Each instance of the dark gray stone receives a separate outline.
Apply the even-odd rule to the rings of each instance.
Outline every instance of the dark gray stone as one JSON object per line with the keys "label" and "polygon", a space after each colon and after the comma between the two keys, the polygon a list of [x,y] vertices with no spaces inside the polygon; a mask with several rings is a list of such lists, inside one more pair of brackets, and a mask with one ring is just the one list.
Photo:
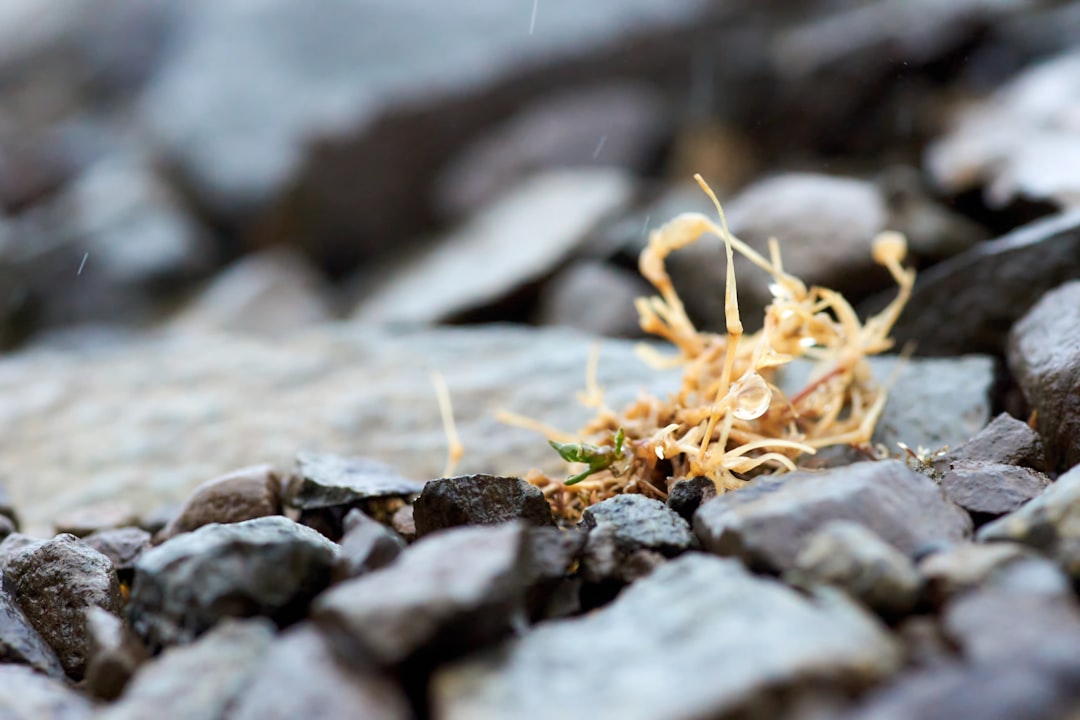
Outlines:
{"label": "dark gray stone", "polygon": [[420,537],[435,531],[463,525],[490,525],[515,520],[521,520],[533,526],[545,526],[553,524],[550,506],[540,489],[520,478],[485,475],[468,475],[429,481],[413,504],[413,512],[417,533]]}
{"label": "dark gray stone", "polygon": [[338,557],[338,547],[318,533],[279,515],[230,524],[213,524],[179,535],[141,555],[136,563],[128,613],[133,628],[153,648],[190,641],[225,618],[265,615],[282,626],[303,617],[311,599],[327,586]]}
{"label": "dark gray stone", "polygon": [[1030,546],[1056,560],[1074,580],[1080,577],[1080,465],[1062,475],[1039,496],[1016,511],[981,528],[977,536],[980,541],[1014,541]]}
{"label": "dark gray stone", "polygon": [[1075,648],[1080,641],[1080,608],[1072,592],[1041,593],[1039,589],[988,587],[974,590],[957,597],[948,604],[942,615],[942,629],[969,662],[977,662],[998,659],[1022,658],[1034,648],[1046,648],[1055,645],[1064,649]]}
{"label": "dark gray stone", "polygon": [[[586,581],[595,582],[611,579],[629,583],[652,570],[655,563],[651,560],[673,557],[690,548],[694,540],[689,523],[661,502],[638,494],[622,494],[586,508],[578,525],[588,533],[581,561],[581,572]],[[654,554],[659,558],[650,558]]]}
{"label": "dark gray stone", "polygon": [[[1004,354],[1009,328],[1049,291],[1063,282],[1080,276],[1080,212],[1074,211],[1032,223],[995,240],[978,244],[974,248],[921,272],[912,295],[893,332],[899,346],[911,340],[918,343],[918,352],[923,355],[949,356],[969,353]],[[877,305],[883,306],[894,294],[887,292]]]}
{"label": "dark gray stone", "polygon": [[572,566],[579,560],[586,541],[586,533],[579,529],[530,528],[528,540],[530,562],[526,580],[527,588],[526,605],[531,618],[550,618],[575,612],[581,608],[576,596],[576,583],[568,579]]}
{"label": "dark gray stone", "polygon": [[414,543],[395,563],[381,570],[340,584],[325,593],[313,604],[311,617],[347,657],[370,660],[388,667],[417,657],[428,660],[477,649],[509,632],[513,620],[521,615],[528,569],[528,538],[526,525],[517,522],[498,526],[466,527],[435,533]]}
{"label": "dark gray stone", "polygon": [[17,532],[13,532],[0,541],[0,570],[1,572],[9,560],[25,548],[43,544],[45,540]]}
{"label": "dark gray stone", "polygon": [[164,714],[179,720],[198,720],[227,717],[229,709],[235,704],[257,675],[274,643],[274,625],[262,619],[244,620],[227,620],[191,644],[167,649],[161,656],[141,669],[131,681],[120,699],[102,710],[96,717],[102,720],[139,720]]}
{"label": "dark gray stone", "polygon": [[688,523],[692,521],[693,515],[701,504],[716,496],[716,490],[715,483],[707,477],[700,476],[676,482],[671,489],[666,504]]}
{"label": "dark gray stone", "polygon": [[969,516],[945,497],[940,489],[929,479],[895,460],[877,462],[865,462],[821,472],[801,471],[784,475],[757,478],[744,487],[724,494],[702,505],[694,517],[694,531],[704,548],[721,555],[735,555],[753,566],[779,570],[790,569],[811,534],[831,520],[851,520],[860,523],[910,557],[930,543],[958,541],[970,535],[972,526]]}
{"label": "dark gray stone", "polygon": [[876,612],[890,618],[900,617],[911,611],[919,600],[922,581],[912,560],[859,523],[840,520],[827,523],[811,536],[796,558],[795,567],[788,577],[789,581],[807,585],[824,584],[838,587]]}
{"label": "dark gray stone", "polygon": [[1026,588],[1030,591],[1048,594],[1068,594],[1070,582],[1054,564],[1023,545],[1005,542],[987,544],[961,543],[923,559],[918,568],[926,582],[927,595],[931,602],[939,606],[945,604],[949,599],[980,587]]}
{"label": "dark gray stone", "polygon": [[228,716],[233,720],[290,720],[303,717],[312,720],[336,720],[349,717],[394,720],[409,720],[413,715],[405,698],[393,683],[371,670],[351,671],[335,657],[327,640],[315,628],[305,624],[289,630],[275,641],[257,675],[239,698]]}
{"label": "dark gray stone", "polygon": [[18,606],[6,591],[0,589],[0,664],[9,663],[25,664],[44,674],[63,679],[64,671],[54,650],[30,623]]}
{"label": "dark gray stone", "polygon": [[1013,326],[1009,336],[1008,357],[1009,368],[1030,406],[1037,412],[1036,425],[1042,439],[1050,467],[1062,471],[1080,463],[1080,281],[1073,281],[1062,285],[1047,293]]}
{"label": "dark gray stone", "polygon": [[390,563],[397,558],[406,546],[405,541],[393,531],[368,516],[358,509],[353,509],[344,517],[345,533],[340,542],[341,552],[334,576],[335,582],[359,576],[378,569]]}
{"label": "dark gray stone", "polygon": [[423,483],[405,478],[389,465],[365,458],[347,457],[329,454],[302,452],[297,455],[296,469],[286,485],[285,505],[303,510],[307,510],[354,505],[363,501],[393,497],[405,497],[419,493],[424,488]]}
{"label": "dark gray stone", "polygon": [[56,652],[66,673],[76,680],[82,679],[85,671],[90,642],[86,624],[86,612],[94,605],[115,614],[120,613],[121,601],[118,578],[110,560],[70,535],[59,535],[51,540],[27,547],[11,557],[3,569],[4,588],[19,606],[30,622]]}
{"label": "dark gray stone", "polygon": [[1031,468],[1041,472],[1047,471],[1045,457],[1041,440],[1037,432],[1026,423],[1016,419],[1006,413],[1001,413],[973,437],[957,447],[952,448],[934,463],[935,467],[946,468],[952,463],[966,461],[976,461],[1014,465]]}
{"label": "dark gray stone", "polygon": [[39,673],[29,667],[16,665],[0,664],[0,716],[7,720],[89,720],[93,714],[93,707],[88,699],[61,681]]}
{"label": "dark gray stone", "polygon": [[1012,512],[1044,491],[1050,484],[1050,478],[1037,471],[1029,468],[1012,465],[974,461],[955,461],[943,474],[940,483],[948,498],[975,516],[996,517]]}
{"label": "dark gray stone", "polygon": [[87,625],[91,643],[86,675],[85,690],[94,697],[108,702],[118,698],[141,665],[149,659],[149,653],[119,617],[93,606],[87,613]]}
{"label": "dark gray stone", "polygon": [[194,490],[177,514],[162,532],[158,542],[180,533],[191,531],[211,523],[233,523],[281,513],[281,500],[282,480],[271,465],[265,464],[240,469],[207,481]]}
{"label": "dark gray stone", "polygon": [[142,528],[131,527],[108,530],[101,530],[83,538],[83,542],[104,555],[110,559],[122,580],[130,580],[133,573],[135,562],[142,553],[151,547],[151,534]]}
{"label": "dark gray stone", "polygon": [[[497,650],[438,669],[431,686],[433,715],[448,720],[485,720],[514,716],[536,720],[568,717],[689,719],[694,718],[748,716],[781,693],[789,697],[809,688],[862,687],[888,676],[899,665],[899,650],[883,628],[837,592],[808,599],[773,580],[754,577],[737,562],[694,553],[669,562],[628,588],[609,606],[579,618],[548,622]],[[638,668],[638,672],[611,672],[615,668]]]}

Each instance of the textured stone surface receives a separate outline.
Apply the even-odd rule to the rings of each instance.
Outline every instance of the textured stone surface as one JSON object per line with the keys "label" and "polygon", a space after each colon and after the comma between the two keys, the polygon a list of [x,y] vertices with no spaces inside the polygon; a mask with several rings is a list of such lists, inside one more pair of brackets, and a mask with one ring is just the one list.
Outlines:
{"label": "textured stone surface", "polygon": [[394,665],[430,652],[443,657],[483,646],[509,631],[512,618],[522,612],[527,566],[527,526],[518,522],[497,526],[456,528],[427,536],[410,547],[398,561],[380,571],[339,584],[321,596],[312,607],[312,619],[351,657],[370,659],[381,665]]}
{"label": "textured stone surface", "polygon": [[1030,406],[1037,412],[1037,424],[1051,469],[1065,470],[1080,463],[1080,281],[1071,281],[1045,294],[1013,327],[1010,333],[1008,351],[1009,367]]}
{"label": "textured stone surface", "polygon": [[981,586],[992,585],[1011,587],[1024,586],[1033,591],[1063,594],[1068,591],[1068,580],[1054,565],[1025,546],[1005,541],[985,544],[961,543],[920,560],[919,571],[925,579],[928,598],[938,606],[953,597]]}
{"label": "textured stone surface", "polygon": [[88,720],[93,715],[93,707],[88,699],[59,680],[41,674],[28,667],[0,663],[0,717],[13,720]]}
{"label": "textured stone surface", "polygon": [[575,717],[605,719],[662,717],[672,719],[739,716],[777,692],[796,694],[799,688],[824,688],[836,682],[855,688],[889,675],[900,660],[895,645],[882,628],[837,594],[810,600],[772,580],[756,578],[735,562],[693,553],[668,563],[627,589],[611,606],[579,618],[547,623],[499,650],[439,670],[434,679],[432,697],[434,714],[439,718],[479,720],[512,716],[529,719]]}
{"label": "textured stone surface", "polygon": [[0,589],[0,665],[8,663],[24,664],[52,677],[63,678],[64,671],[54,650],[30,623],[8,592]]}
{"label": "textured stone surface", "polygon": [[980,461],[988,463],[998,463],[1028,467],[1038,471],[1046,471],[1046,462],[1041,440],[1037,432],[1026,423],[1016,419],[1005,413],[1001,413],[973,437],[957,447],[952,448],[935,463],[935,467],[946,468],[952,463],[960,461]]}
{"label": "textured stone surface", "polygon": [[96,716],[102,720],[136,720],[165,713],[170,717],[187,720],[200,720],[206,718],[223,718],[255,677],[274,642],[273,625],[265,620],[228,620],[190,645],[168,649],[157,659],[143,668],[132,680],[120,700],[106,707]]}
{"label": "textured stone surface", "polygon": [[334,574],[335,580],[342,580],[362,575],[385,566],[397,558],[405,547],[405,541],[392,530],[366,515],[358,509],[352,509],[345,518],[345,533],[340,542],[341,550],[338,564]]}
{"label": "textured stone surface", "polygon": [[996,517],[1012,512],[1044,491],[1050,484],[1050,478],[1032,469],[1012,465],[971,461],[957,461],[943,474],[940,483],[948,498],[974,515]]}
{"label": "textured stone surface", "polygon": [[821,472],[799,472],[753,480],[747,486],[720,496],[702,505],[694,517],[694,530],[705,549],[723,555],[736,555],[752,565],[776,569],[792,568],[797,555],[813,532],[831,520],[851,520],[862,524],[909,557],[929,543],[960,540],[971,534],[971,521],[967,514],[945,498],[941,490],[928,478],[910,469],[900,461],[888,461],[867,462]]}
{"label": "textured stone surface", "polygon": [[87,627],[90,638],[90,645],[85,688],[93,697],[108,701],[117,699],[140,666],[149,659],[149,655],[145,648],[121,619],[97,607],[91,607],[87,614]]}
{"label": "textured stone surface", "polygon": [[716,488],[714,483],[706,477],[701,476],[677,482],[671,489],[666,504],[688,522],[692,522],[693,514],[701,504],[716,496]]}
{"label": "textured stone surface", "polygon": [[191,531],[211,523],[234,523],[261,517],[280,514],[282,480],[271,465],[259,465],[240,469],[207,481],[198,486],[187,499],[177,515],[161,533],[163,540],[180,533]]}
{"label": "textured stone surface", "polygon": [[85,672],[90,642],[86,624],[86,612],[90,607],[97,606],[115,614],[121,611],[121,599],[118,578],[110,560],[70,535],[60,535],[48,541],[27,547],[10,558],[3,569],[4,587],[32,624],[56,652],[66,673],[76,680],[81,679]]}
{"label": "textured stone surface", "polygon": [[912,561],[905,555],[860,524],[842,520],[828,523],[811,536],[796,558],[793,578],[802,583],[821,583],[838,587],[882,615],[893,617],[904,615],[914,607],[919,598],[922,581]]}
{"label": "textured stone surface", "polygon": [[365,458],[306,452],[297,454],[295,470],[289,479],[285,493],[285,503],[291,507],[308,510],[352,505],[366,500],[414,495],[423,489],[423,483],[405,478],[389,465]]}
{"label": "textured stone surface", "polygon": [[1075,648],[1080,639],[1080,608],[1073,593],[1060,591],[1048,593],[1041,589],[988,587],[971,591],[956,598],[945,608],[942,617],[942,626],[945,633],[960,649],[966,659],[976,662],[997,659],[1022,658],[1034,649],[1055,646],[1065,649]]}
{"label": "textured stone surface", "polygon": [[553,524],[549,505],[539,488],[519,478],[484,475],[471,475],[429,481],[413,505],[414,520],[418,537],[439,530],[464,525],[492,525],[514,520],[521,520],[531,525],[544,526]]}
{"label": "textured stone surface", "polygon": [[278,515],[231,524],[212,524],[177,536],[139,556],[127,612],[133,628],[153,647],[190,641],[224,618],[264,615],[283,625],[302,618],[311,599],[328,585],[340,549],[317,532]]}
{"label": "textured stone surface", "polygon": [[525,286],[537,282],[563,264],[583,242],[588,232],[606,215],[620,208],[631,199],[632,184],[629,176],[614,170],[563,170],[542,174],[523,182],[449,235],[441,238],[416,257],[407,259],[398,269],[371,282],[372,288],[358,305],[353,317],[370,322],[431,323],[452,319],[493,304]]}
{"label": "textured stone surface", "polygon": [[83,542],[90,547],[106,556],[111,561],[121,580],[129,580],[133,572],[134,564],[140,554],[151,546],[151,534],[140,528],[129,527],[109,530],[101,530],[83,538]]}
{"label": "textured stone surface", "polygon": [[236,720],[289,720],[302,717],[314,720],[336,720],[347,717],[368,718],[383,720],[407,720],[413,717],[405,698],[394,684],[371,671],[352,672],[336,659],[327,640],[310,625],[301,625],[287,632],[274,642],[256,676],[238,699],[228,715]]}
{"label": "textured stone surface", "polygon": [[678,555],[689,548],[694,540],[689,523],[660,501],[636,494],[627,494],[613,497],[586,508],[578,525],[588,533],[581,561],[581,574],[589,583],[612,579],[630,582],[649,571],[655,563],[641,553],[655,554],[661,559]]}

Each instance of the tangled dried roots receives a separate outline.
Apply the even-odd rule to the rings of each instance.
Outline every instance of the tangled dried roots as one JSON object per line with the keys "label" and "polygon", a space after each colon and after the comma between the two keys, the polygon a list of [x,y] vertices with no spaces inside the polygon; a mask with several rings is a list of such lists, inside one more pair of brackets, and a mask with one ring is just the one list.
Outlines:
{"label": "tangled dried roots", "polygon": [[[585,507],[619,493],[637,492],[663,500],[674,482],[697,475],[710,478],[720,493],[738,487],[755,474],[795,470],[797,458],[831,445],[868,445],[887,398],[887,388],[875,381],[865,357],[891,349],[890,332],[910,294],[916,273],[902,266],[907,244],[900,233],[884,232],[874,241],[873,260],[887,268],[900,289],[895,299],[878,314],[861,323],[849,303],[836,291],[806,285],[783,269],[777,244],[772,241],[768,260],[728,231],[722,208],[701,176],[694,177],[716,205],[720,225],[698,213],[682,214],[652,233],[639,261],[640,271],[660,294],[636,301],[642,329],[671,343],[679,352],[670,358],[645,345],[638,349],[644,360],[657,367],[684,366],[680,390],[664,400],[646,395],[619,412],[607,407],[596,381],[596,355],[590,359],[583,403],[596,409],[596,416],[567,443],[551,443],[571,464],[571,482],[533,470],[526,478],[542,489],[556,513],[569,519],[577,518]],[[700,332],[692,324],[665,268],[667,255],[689,245],[708,232],[724,240],[727,259],[725,303],[726,335]],[[736,252],[770,275],[773,300],[765,311],[763,330],[744,337],[737,300],[733,258]],[[800,357],[817,362],[807,386],[788,399],[774,382],[776,369]],[[568,439],[561,434],[548,431],[549,440]]]}

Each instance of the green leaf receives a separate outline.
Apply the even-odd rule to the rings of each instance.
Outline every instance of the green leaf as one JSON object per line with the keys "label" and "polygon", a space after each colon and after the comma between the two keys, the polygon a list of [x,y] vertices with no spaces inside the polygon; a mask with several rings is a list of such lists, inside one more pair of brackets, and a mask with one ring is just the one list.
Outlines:
{"label": "green leaf", "polygon": [[623,456],[623,447],[625,440],[625,433],[623,428],[619,428],[614,437],[614,447],[601,447],[587,443],[562,443],[555,441],[549,441],[550,445],[556,450],[562,459],[568,462],[575,462],[584,463],[589,467],[582,472],[567,479],[564,484],[568,486],[576,484],[595,473],[606,469]]}

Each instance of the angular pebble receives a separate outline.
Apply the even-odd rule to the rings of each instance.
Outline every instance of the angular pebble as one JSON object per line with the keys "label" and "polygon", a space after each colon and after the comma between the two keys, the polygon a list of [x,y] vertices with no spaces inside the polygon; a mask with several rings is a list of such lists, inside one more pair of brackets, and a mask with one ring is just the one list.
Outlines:
{"label": "angular pebble", "polygon": [[357,577],[387,565],[398,557],[407,545],[402,538],[358,509],[352,509],[345,518],[346,531],[340,542],[341,550],[339,561],[334,574],[335,581]]}
{"label": "angular pebble", "polygon": [[583,617],[548,622],[498,649],[439,669],[431,685],[433,715],[444,720],[483,720],[512,717],[540,720],[548,718],[664,718],[668,720],[752,716],[751,710],[780,693],[788,697],[808,688],[864,687],[891,674],[899,664],[899,650],[883,627],[835,591],[810,599],[773,580],[753,576],[737,562],[694,553],[669,562],[625,590],[611,605]]}
{"label": "angular pebble", "polygon": [[1080,339],[1080,280],[1064,284],[1045,294],[1013,327],[1010,333],[1007,356],[1010,370],[1029,404],[1037,413],[1036,423],[1051,469],[1065,470],[1080,463]]}
{"label": "angular pebble", "polygon": [[1025,546],[1007,542],[987,543],[989,544],[962,543],[924,558],[919,564],[919,570],[925,580],[928,597],[932,603],[939,606],[956,596],[981,587],[994,586],[1014,587],[1023,586],[1031,590],[1051,594],[1068,592],[1068,580],[1054,564]]}
{"label": "angular pebble", "polygon": [[599,582],[609,579],[631,582],[652,569],[652,564],[641,553],[657,554],[659,561],[678,555],[688,549],[694,541],[689,523],[660,501],[637,494],[625,494],[616,496],[586,508],[579,524],[588,534],[581,562],[581,573],[587,582]]}
{"label": "angular pebble", "polygon": [[564,530],[557,528],[530,528],[528,540],[530,563],[526,577],[527,589],[526,605],[531,618],[543,617],[548,618],[577,611],[579,603],[575,602],[574,584],[569,579],[570,570],[580,557],[586,541],[586,533],[577,529]]}
{"label": "angular pebble", "polygon": [[255,678],[274,642],[274,626],[264,619],[228,620],[192,644],[168,649],[163,654],[140,670],[118,701],[106,707],[96,716],[98,720],[143,720],[147,718],[164,716],[178,720],[202,720],[227,717],[227,712]]}
{"label": "angular pebble", "polygon": [[977,518],[991,519],[1014,511],[1043,492],[1050,484],[1050,479],[1041,473],[1029,468],[1005,464],[996,464],[973,461],[956,461],[943,474],[940,484],[948,498]]}
{"label": "angular pebble", "polygon": [[418,538],[435,531],[463,525],[489,525],[518,520],[537,526],[553,525],[550,506],[539,488],[519,478],[479,474],[433,480],[426,483],[422,492],[413,504],[413,512]]}
{"label": "angular pebble", "polygon": [[149,659],[149,653],[127,625],[119,618],[95,606],[87,612],[87,623],[91,644],[86,675],[85,689],[90,695],[109,702],[119,697],[140,666]]}
{"label": "angular pebble", "polygon": [[405,497],[420,493],[424,484],[403,477],[391,466],[370,459],[306,452],[297,454],[296,468],[286,487],[285,505],[303,510],[353,505],[362,501],[392,497]]}
{"label": "angular pebble", "polygon": [[63,678],[64,671],[54,650],[29,622],[23,613],[6,591],[0,589],[0,664],[14,663],[27,665],[42,673],[57,678]]}
{"label": "angular pebble", "polygon": [[328,585],[338,557],[338,546],[318,533],[279,515],[230,524],[212,524],[177,536],[141,555],[137,562],[127,614],[134,629],[153,648],[190,641],[224,618],[263,615],[283,626],[303,617],[310,600]]}
{"label": "angular pebble", "polygon": [[86,623],[86,611],[94,605],[115,614],[120,613],[121,601],[118,577],[109,558],[80,542],[75,536],[64,534],[37,545],[29,546],[12,557],[3,569],[4,586],[32,624],[56,652],[66,673],[76,680],[83,678],[90,644]]}
{"label": "angular pebble", "polygon": [[693,516],[700,505],[716,496],[716,486],[708,477],[700,476],[678,481],[671,489],[666,504],[688,523],[692,522]]}
{"label": "angular pebble", "polygon": [[981,528],[977,535],[979,541],[1014,541],[1030,546],[1056,560],[1074,580],[1080,578],[1080,465],[1062,475],[1039,496],[1016,511]]}
{"label": "angular pebble", "polygon": [[265,662],[250,685],[246,688],[229,715],[231,720],[338,720],[342,718],[369,718],[381,720],[410,720],[413,716],[405,697],[393,683],[369,669],[362,672],[353,671],[345,667],[334,655],[327,640],[310,625],[301,625],[284,633],[269,650]]}
{"label": "angular pebble", "polygon": [[392,518],[392,525],[394,530],[407,542],[411,542],[415,540],[417,536],[415,521],[414,510],[412,505],[405,505],[395,512]]}
{"label": "angular pebble", "polygon": [[976,662],[1002,658],[1021,658],[1029,649],[1056,646],[1074,650],[1080,643],[1080,607],[1072,593],[1048,593],[1019,588],[990,587],[977,589],[957,597],[945,609],[942,616],[942,627],[947,637],[960,649],[967,660]]}
{"label": "angular pebble", "polygon": [[694,531],[704,548],[717,554],[738,556],[752,566],[779,570],[792,569],[797,555],[813,532],[831,520],[851,520],[860,523],[910,557],[928,544],[961,540],[970,535],[972,527],[970,516],[945,497],[940,488],[929,479],[896,460],[865,462],[821,472],[801,471],[784,475],[757,478],[744,487],[724,494],[702,505],[694,517]]}
{"label": "angular pebble", "polygon": [[0,664],[0,716],[6,720],[88,720],[93,712],[93,707],[88,699],[61,681],[41,674],[26,666]]}
{"label": "angular pebble", "polygon": [[98,531],[84,538],[84,543],[109,558],[122,581],[130,581],[134,571],[134,565],[139,556],[151,547],[151,534],[145,530],[135,527],[129,527]]}
{"label": "angular pebble", "polygon": [[1042,443],[1038,433],[1025,423],[1005,413],[1001,413],[969,440],[945,453],[934,465],[940,468],[947,468],[951,463],[965,461],[977,461],[1013,465],[1030,468],[1042,472],[1047,470]]}
{"label": "angular pebble", "polygon": [[339,584],[324,594],[313,604],[311,618],[352,658],[365,658],[384,666],[395,665],[425,652],[443,657],[478,648],[508,632],[514,618],[521,616],[527,573],[527,527],[519,522],[502,525],[458,528],[431,535],[416,542],[395,563],[379,571]]}
{"label": "angular pebble", "polygon": [[912,561],[904,554],[859,523],[841,520],[828,523],[812,535],[796,559],[793,576],[800,583],[820,583],[838,587],[876,612],[890,618],[900,617],[911,611],[919,599],[922,580]]}
{"label": "angular pebble", "polygon": [[240,469],[207,481],[196,488],[182,506],[177,516],[171,520],[163,531],[160,541],[184,532],[189,532],[210,523],[233,523],[281,513],[281,479],[271,465],[264,464]]}

